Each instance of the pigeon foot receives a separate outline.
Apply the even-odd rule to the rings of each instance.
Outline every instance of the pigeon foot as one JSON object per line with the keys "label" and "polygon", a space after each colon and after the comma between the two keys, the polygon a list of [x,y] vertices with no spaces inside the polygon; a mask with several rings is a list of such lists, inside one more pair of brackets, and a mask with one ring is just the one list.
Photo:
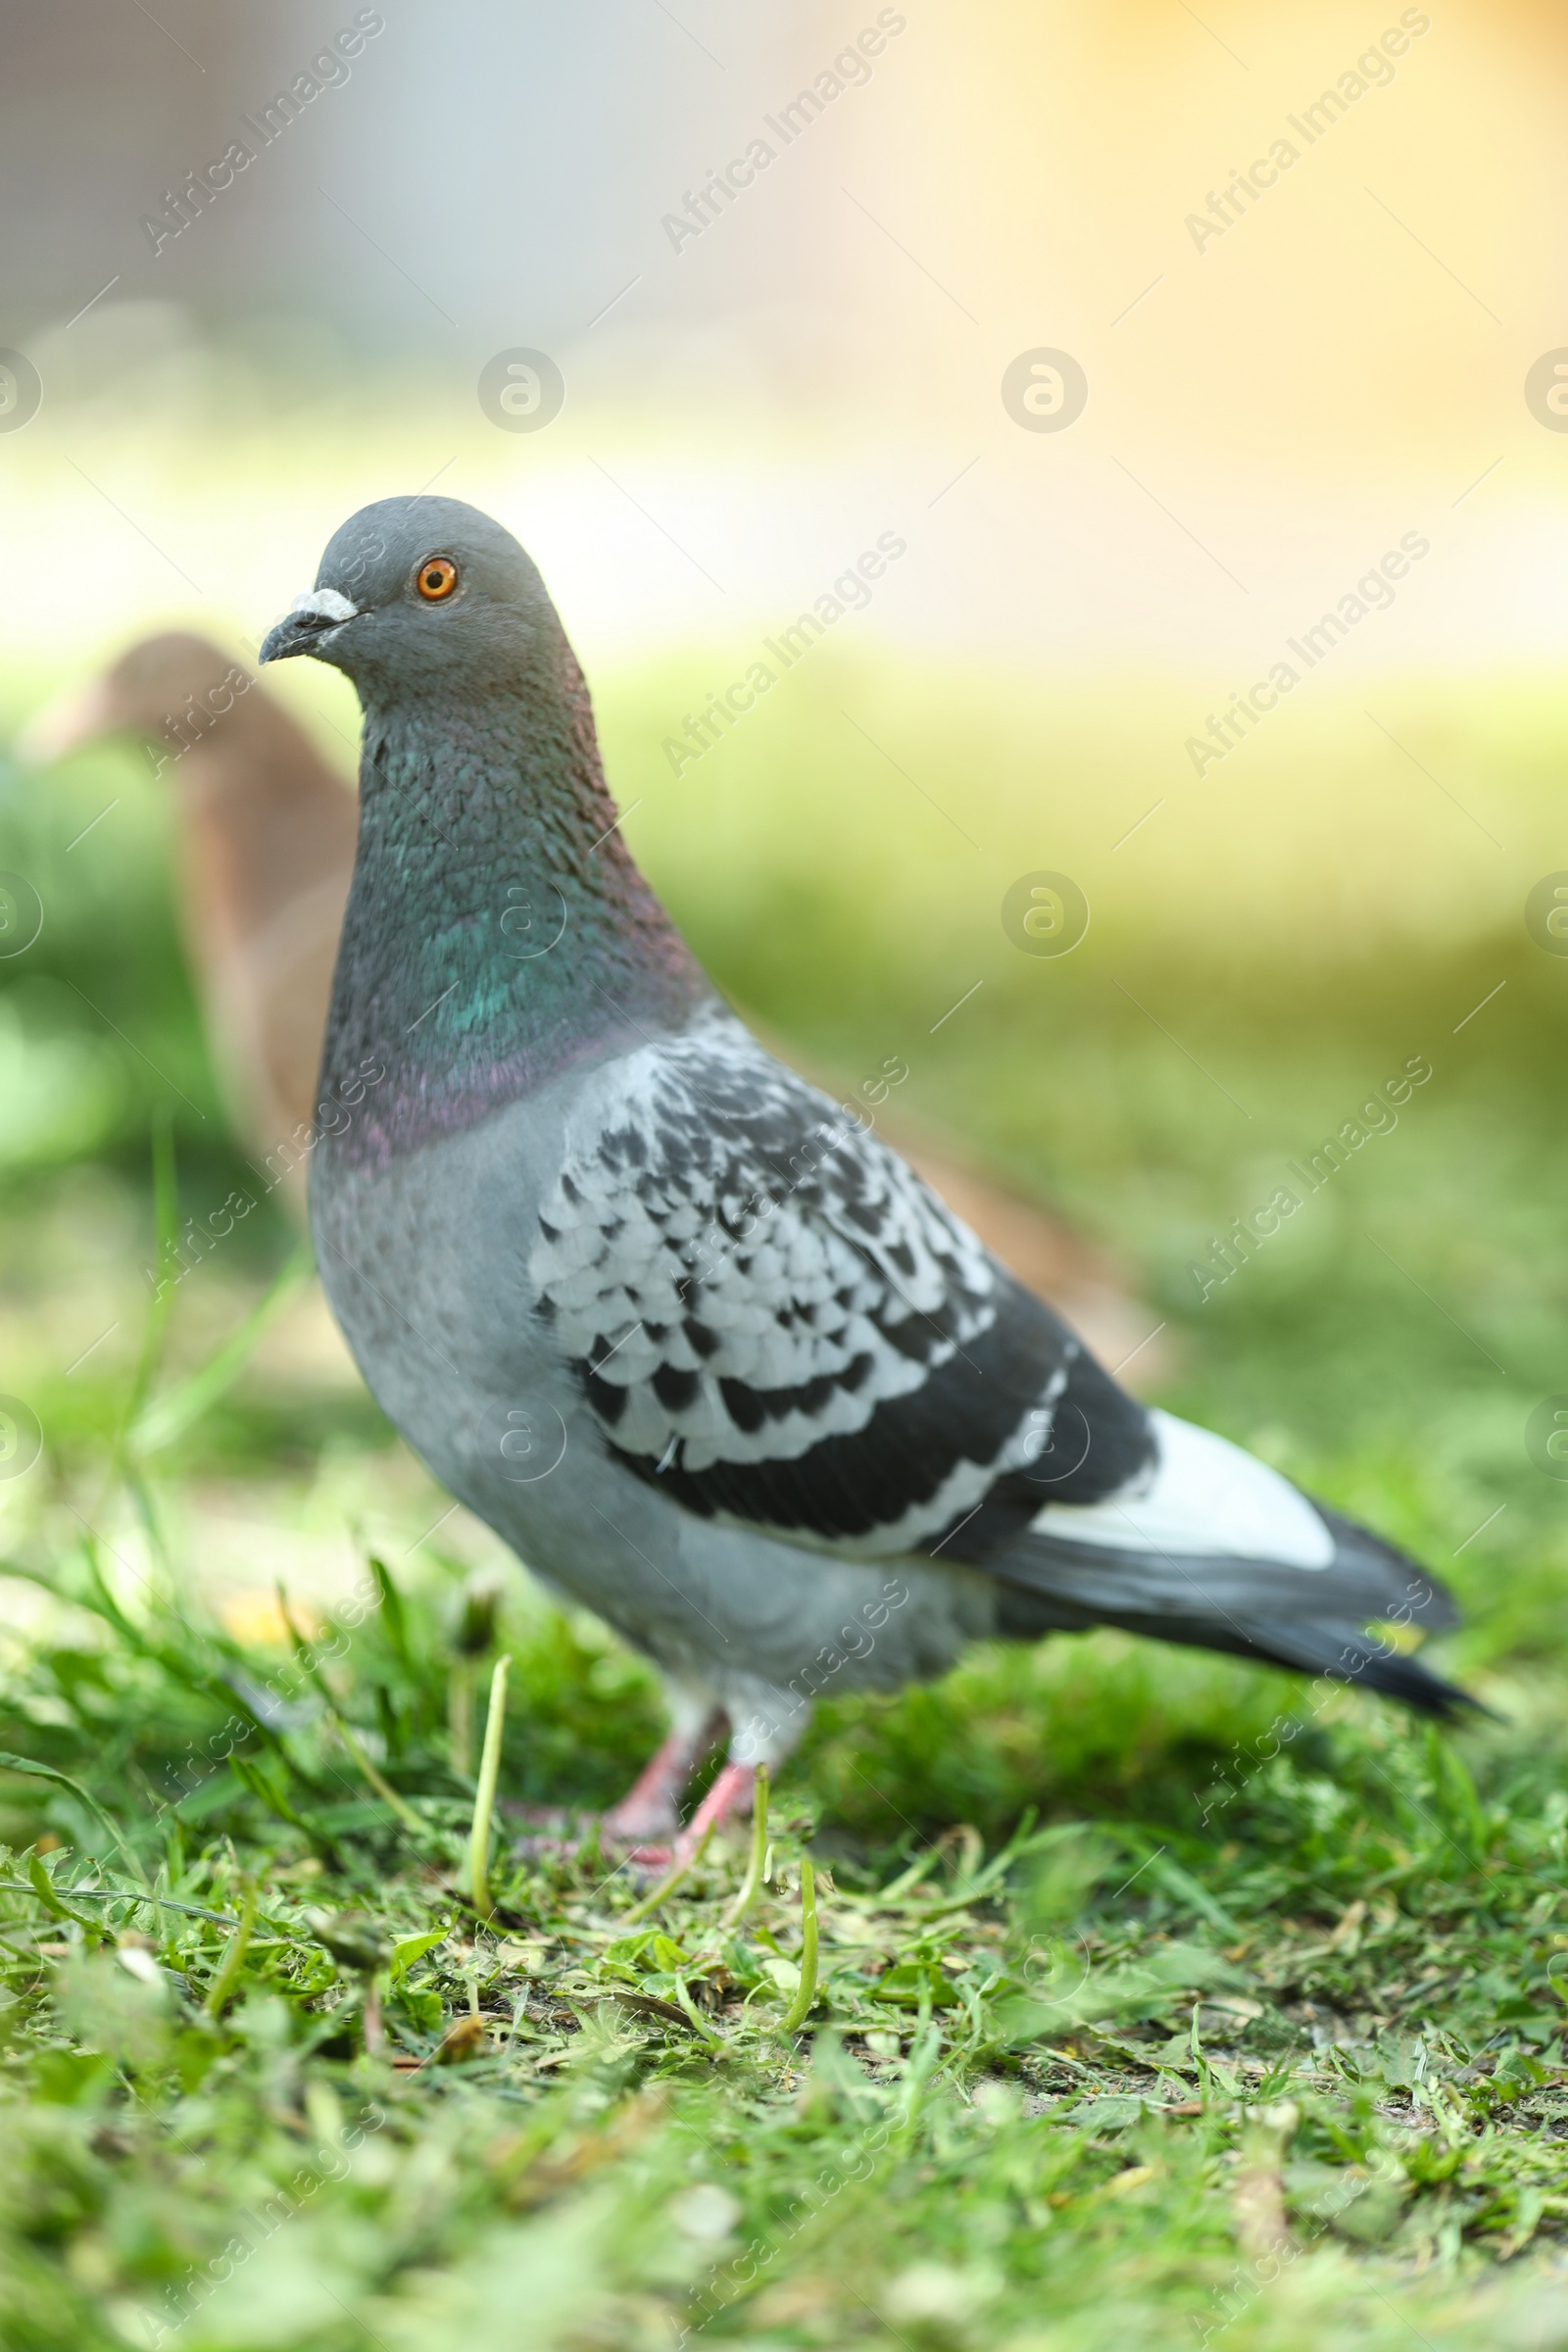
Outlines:
{"label": "pigeon foot", "polygon": [[[680,1802],[694,1773],[725,1730],[724,1710],[715,1707],[698,1722],[677,1727],[668,1734],[624,1797],[596,1820],[601,1844],[620,1850],[625,1860],[640,1868],[661,1869],[696,1850],[681,1828]],[[563,1855],[582,1846],[595,1825],[595,1817],[570,1808],[508,1805],[505,1810],[527,1827],[513,1850],[520,1855]],[[737,1768],[726,1764],[691,1824],[700,1839],[710,1820],[719,1820],[740,1801],[738,1791],[712,1810],[720,1787]]]}
{"label": "pigeon foot", "polygon": [[680,1801],[693,1775],[723,1732],[727,1720],[722,1709],[714,1707],[700,1722],[677,1727],[668,1734],[625,1796],[602,1818],[602,1834],[617,1843],[668,1845],[680,1834]]}
{"label": "pigeon foot", "polygon": [[674,1842],[673,1859],[677,1864],[692,1859],[710,1831],[732,1817],[751,1812],[756,1783],[756,1766],[731,1760],[725,1762],[693,1817]]}

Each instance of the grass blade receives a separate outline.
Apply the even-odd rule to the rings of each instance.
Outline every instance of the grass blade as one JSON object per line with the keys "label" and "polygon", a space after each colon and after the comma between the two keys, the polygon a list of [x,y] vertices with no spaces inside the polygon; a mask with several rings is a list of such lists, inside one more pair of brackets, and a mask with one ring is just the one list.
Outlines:
{"label": "grass blade", "polygon": [[133,1874],[144,1886],[147,1883],[146,1873],[140,1862],[120,1833],[111,1816],[81,1784],[67,1774],[43,1763],[6,1751],[0,1751],[0,1768],[47,1781],[64,1788],[85,1806],[108,1834],[117,1849],[123,1855]]}
{"label": "grass blade", "polygon": [[492,1817],[498,1783],[505,1715],[505,1697],[511,1655],[502,1655],[494,1666],[469,1844],[468,1867],[470,1900],[479,1919],[490,1917],[489,1873]]}
{"label": "grass blade", "polygon": [[684,1858],[678,1861],[649,1892],[622,1915],[618,1924],[621,1930],[643,1919],[663,1902],[668,1896],[695,1869],[705,1856],[717,1824],[710,1821],[698,1846]]}
{"label": "grass blade", "polygon": [[745,1877],[723,1923],[723,1932],[730,1932],[739,1927],[751,1909],[760,1886],[767,1842],[766,1835],[770,1778],[767,1765],[761,1764],[757,1769],[755,1780],[753,1838]]}
{"label": "grass blade", "polygon": [[392,1786],[368,1754],[349,1723],[334,1708],[333,1717],[338,1733],[353,1761],[374,1792],[413,1833],[420,1834],[423,1826],[413,1808]]}
{"label": "grass blade", "polygon": [[298,1664],[320,1695],[329,1717],[355,1764],[373,1791],[411,1831],[419,1834],[423,1829],[417,1815],[373,1763],[338,1704],[318,1660],[293,1619],[281,1579],[277,1585],[279,1607]]}
{"label": "grass blade", "polygon": [[818,1971],[818,1926],[814,1872],[810,1859],[803,1856],[801,1864],[801,1882],[803,1929],[799,1986],[780,2027],[782,2033],[795,2033],[804,2023],[815,1998]]}
{"label": "grass blade", "polygon": [[35,1853],[27,1856],[26,1867],[31,1890],[52,1918],[83,1928],[94,1934],[100,1933],[100,1925],[72,1910],[60,1899],[41,1858]]}
{"label": "grass blade", "polygon": [[368,1563],[379,1596],[380,1621],[398,1662],[412,1679],[417,1679],[417,1668],[412,1652],[402,1596],[384,1562],[374,1554],[369,1554]]}
{"label": "grass blade", "polygon": [[254,1875],[248,1874],[242,1882],[242,1902],[240,1918],[204,2003],[205,2014],[214,2019],[220,2017],[238,1981],[255,1927],[257,1908],[257,1888]]}

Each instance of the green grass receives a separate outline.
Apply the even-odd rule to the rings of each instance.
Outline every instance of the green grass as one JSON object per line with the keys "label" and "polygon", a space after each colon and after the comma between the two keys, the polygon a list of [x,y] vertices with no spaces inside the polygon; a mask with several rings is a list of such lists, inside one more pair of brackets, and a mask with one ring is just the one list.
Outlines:
{"label": "green grass", "polygon": [[[38,1413],[44,1458],[0,1490],[0,2344],[327,2351],[514,2343],[578,2352],[704,2343],[1073,2351],[1088,2346],[1557,2345],[1568,2217],[1565,1492],[1525,1451],[1531,1409],[1568,1385],[1561,966],[1523,937],[1516,902],[1548,865],[1553,725],[1531,699],[1445,707],[1449,778],[1513,817],[1514,864],[1460,903],[1461,854],[1422,836],[1387,924],[1314,924],[1298,886],[1345,863],[1368,891],[1353,771],[1278,890],[1267,879],[1299,809],[1222,868],[1184,833],[1120,898],[1092,870],[1096,927],[1062,963],[1017,957],[995,917],[1013,873],[1099,857],[1089,819],[1136,797],[1157,736],[1136,706],[1096,742],[1082,701],[871,672],[821,677],[737,765],[638,815],[639,846],[712,969],[815,1066],[854,1086],[891,1054],[910,1065],[897,1107],[1071,1211],[1122,1256],[1174,1345],[1163,1400],[1226,1430],[1411,1547],[1461,1592],[1468,1623],[1443,1653],[1496,1712],[1438,1735],[1362,1696],[1107,1635],[971,1654],[936,1688],[827,1702],[774,1793],[768,1878],[741,1925],[726,1922],[747,1861],[738,1838],[642,1919],[643,1886],[587,1852],[517,1846],[521,1807],[593,1807],[619,1790],[660,1732],[654,1678],[588,1619],[560,1616],[439,1494],[318,1343],[310,1301],[296,1301],[226,1395],[152,1455],[125,1449],[157,1239],[149,1146],[171,1133],[181,1213],[201,1213],[239,1180],[171,920],[167,819],[131,759],[113,753],[0,796],[0,865],[34,876],[50,919],[0,992],[0,1386]],[[1188,1265],[1412,1054],[1433,1078],[1242,1274],[1200,1303]],[[294,1246],[280,1215],[257,1214],[180,1288],[151,1383],[164,1396],[219,1350]],[[969,875],[829,731],[849,691],[867,726],[984,807],[985,862]],[[453,1740],[454,1706],[511,1653],[491,1918],[467,1899],[475,1740]],[[628,678],[601,697],[625,797],[653,776],[668,689]],[[804,1859],[818,1872],[819,1981],[796,2032]],[[309,1654],[299,1656],[269,1597],[280,1573]],[[65,847],[118,790],[121,824]],[[1028,743],[1046,746],[1048,786],[1029,799]],[[1094,805],[1051,797],[1070,768]],[[931,1024],[979,976],[970,1013]]]}
{"label": "green grass", "polygon": [[[236,1644],[187,1601],[122,1597],[87,1548],[56,1572],[57,1614],[10,1684],[13,1732],[51,1772],[88,1772],[115,1824],[64,1782],[8,1772],[0,1902],[8,2162],[2,2188],[8,2343],[331,2346],[472,2341],[657,2346],[688,2328],[716,2342],[1083,2344],[1173,2341],[1191,2325],[1240,2345],[1397,2340],[1411,2328],[1481,2345],[1524,2312],[1565,2225],[1560,1891],[1568,1803],[1553,1768],[1502,1731],[1457,1748],[1345,1697],[1296,1693],[1200,1659],[1169,1666],[1102,1640],[1020,1658],[980,1653],[937,1692],[832,1710],[774,1805],[761,1898],[738,1930],[726,1924],[743,1857],[712,1854],[668,1900],[635,1919],[636,1886],[590,1852],[502,1858],[482,1924],[464,1893],[471,1788],[446,1753],[453,1596],[371,1585],[298,1655]],[[653,1725],[647,1678],[586,1628],[516,1603],[501,1633],[515,1656],[503,1788],[589,1801],[631,1766]],[[808,1838],[820,1869],[821,1968],[804,2030],[783,2030],[801,1944],[800,1868]],[[339,1727],[347,1721],[396,1788],[406,1821],[373,1795]],[[935,1831],[946,1813],[997,1824],[1035,1794],[990,1861],[978,1828]],[[252,1888],[255,1933],[233,1961]]]}

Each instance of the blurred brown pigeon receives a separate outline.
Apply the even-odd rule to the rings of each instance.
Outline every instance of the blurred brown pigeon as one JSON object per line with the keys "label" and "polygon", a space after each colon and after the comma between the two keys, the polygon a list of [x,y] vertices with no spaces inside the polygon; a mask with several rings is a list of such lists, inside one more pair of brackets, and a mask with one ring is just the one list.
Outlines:
{"label": "blurred brown pigeon", "polygon": [[179,811],[179,913],[198,979],[215,1054],[240,1131],[259,1156],[291,1168],[281,1194],[303,1221],[305,1158],[282,1149],[311,1116],[330,982],[354,860],[357,819],[355,797],[300,725],[243,665],[197,634],[169,631],[132,645],[96,682],[48,706],[25,728],[18,749],[33,760],[55,760],[111,731],[130,730],[146,738]]}

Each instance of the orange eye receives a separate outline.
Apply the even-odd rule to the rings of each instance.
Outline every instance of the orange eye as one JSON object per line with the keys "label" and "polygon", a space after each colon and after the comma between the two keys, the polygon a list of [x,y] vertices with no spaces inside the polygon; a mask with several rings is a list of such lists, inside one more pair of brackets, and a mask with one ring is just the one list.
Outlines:
{"label": "orange eye", "polygon": [[416,574],[416,584],[420,596],[427,601],[438,602],[449,598],[458,586],[458,572],[455,564],[445,557],[433,557],[421,563]]}

